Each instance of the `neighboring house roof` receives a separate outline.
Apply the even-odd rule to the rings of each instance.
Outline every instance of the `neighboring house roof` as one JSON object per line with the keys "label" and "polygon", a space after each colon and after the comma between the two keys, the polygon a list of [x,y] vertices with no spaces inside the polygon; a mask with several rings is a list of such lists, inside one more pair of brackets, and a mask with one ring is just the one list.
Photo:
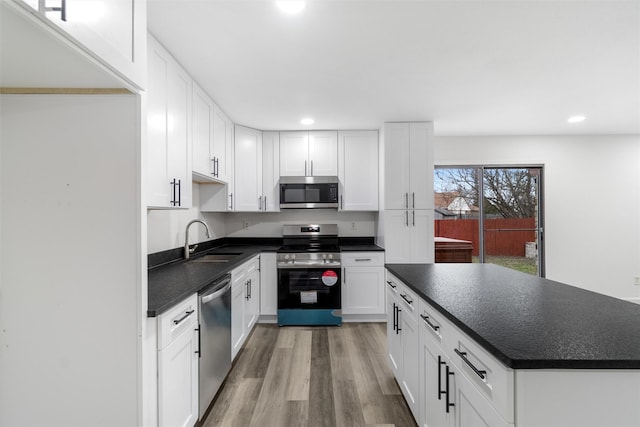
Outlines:
{"label": "neighboring house roof", "polygon": [[465,198],[461,196],[459,192],[444,192],[442,193],[434,193],[434,204],[436,209],[445,210],[456,213],[465,213],[479,211],[478,207],[468,204]]}

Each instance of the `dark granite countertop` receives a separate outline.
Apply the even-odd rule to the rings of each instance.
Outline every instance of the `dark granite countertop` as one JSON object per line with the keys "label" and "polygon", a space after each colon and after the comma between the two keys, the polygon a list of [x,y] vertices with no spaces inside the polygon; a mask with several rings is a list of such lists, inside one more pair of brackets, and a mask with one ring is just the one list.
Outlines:
{"label": "dark granite countertop", "polygon": [[[149,255],[148,286],[148,302],[147,317],[155,317],[169,309],[192,294],[197,292],[254,256],[262,252],[276,252],[282,245],[282,238],[224,238],[200,243],[195,253],[191,255],[191,260],[207,254],[239,253],[241,255],[226,263],[211,263],[185,262],[182,258],[182,248],[173,249]],[[357,237],[355,238],[340,238],[341,251],[383,251],[383,249],[375,245],[373,237]]]}
{"label": "dark granite countertop", "polygon": [[169,309],[190,295],[197,292],[259,253],[277,251],[281,245],[274,246],[268,245],[225,245],[207,250],[192,256],[191,261],[206,254],[240,253],[240,255],[225,263],[216,263],[186,262],[180,259],[148,270],[148,300],[147,317],[155,317]]}
{"label": "dark granite countertop", "polygon": [[640,369],[640,305],[635,304],[553,281],[529,275],[491,264],[387,264],[386,268],[505,365],[515,369]]}

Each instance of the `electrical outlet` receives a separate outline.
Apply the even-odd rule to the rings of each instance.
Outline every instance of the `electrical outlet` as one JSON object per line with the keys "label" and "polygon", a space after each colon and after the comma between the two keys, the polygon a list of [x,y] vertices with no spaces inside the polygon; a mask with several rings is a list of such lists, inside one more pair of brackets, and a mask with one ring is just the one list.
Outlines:
{"label": "electrical outlet", "polygon": [[634,285],[640,286],[640,276],[635,276],[634,279]]}
{"label": "electrical outlet", "polygon": [[244,229],[248,229],[249,227],[249,221],[246,221],[246,219],[243,223],[243,227]]}
{"label": "electrical outlet", "polygon": [[351,230],[356,230],[356,222],[352,222],[351,225]]}

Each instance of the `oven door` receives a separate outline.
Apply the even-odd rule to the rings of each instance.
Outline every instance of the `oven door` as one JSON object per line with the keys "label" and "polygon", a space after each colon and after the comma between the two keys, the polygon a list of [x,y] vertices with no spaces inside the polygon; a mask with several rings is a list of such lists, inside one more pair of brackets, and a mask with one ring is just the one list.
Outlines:
{"label": "oven door", "polygon": [[341,309],[341,271],[340,267],[332,268],[311,267],[307,268],[278,268],[278,309]]}

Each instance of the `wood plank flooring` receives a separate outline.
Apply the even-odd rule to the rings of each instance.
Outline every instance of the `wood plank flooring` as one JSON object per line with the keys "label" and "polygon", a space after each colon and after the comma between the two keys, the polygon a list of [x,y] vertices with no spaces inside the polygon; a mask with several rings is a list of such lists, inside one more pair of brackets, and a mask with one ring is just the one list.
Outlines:
{"label": "wood plank flooring", "polygon": [[386,325],[382,323],[346,323],[339,327],[281,327],[271,324],[258,324],[238,356],[231,371],[202,426],[206,427],[231,426],[267,427],[292,426],[320,427],[385,426],[416,427],[415,422],[387,363]]}

